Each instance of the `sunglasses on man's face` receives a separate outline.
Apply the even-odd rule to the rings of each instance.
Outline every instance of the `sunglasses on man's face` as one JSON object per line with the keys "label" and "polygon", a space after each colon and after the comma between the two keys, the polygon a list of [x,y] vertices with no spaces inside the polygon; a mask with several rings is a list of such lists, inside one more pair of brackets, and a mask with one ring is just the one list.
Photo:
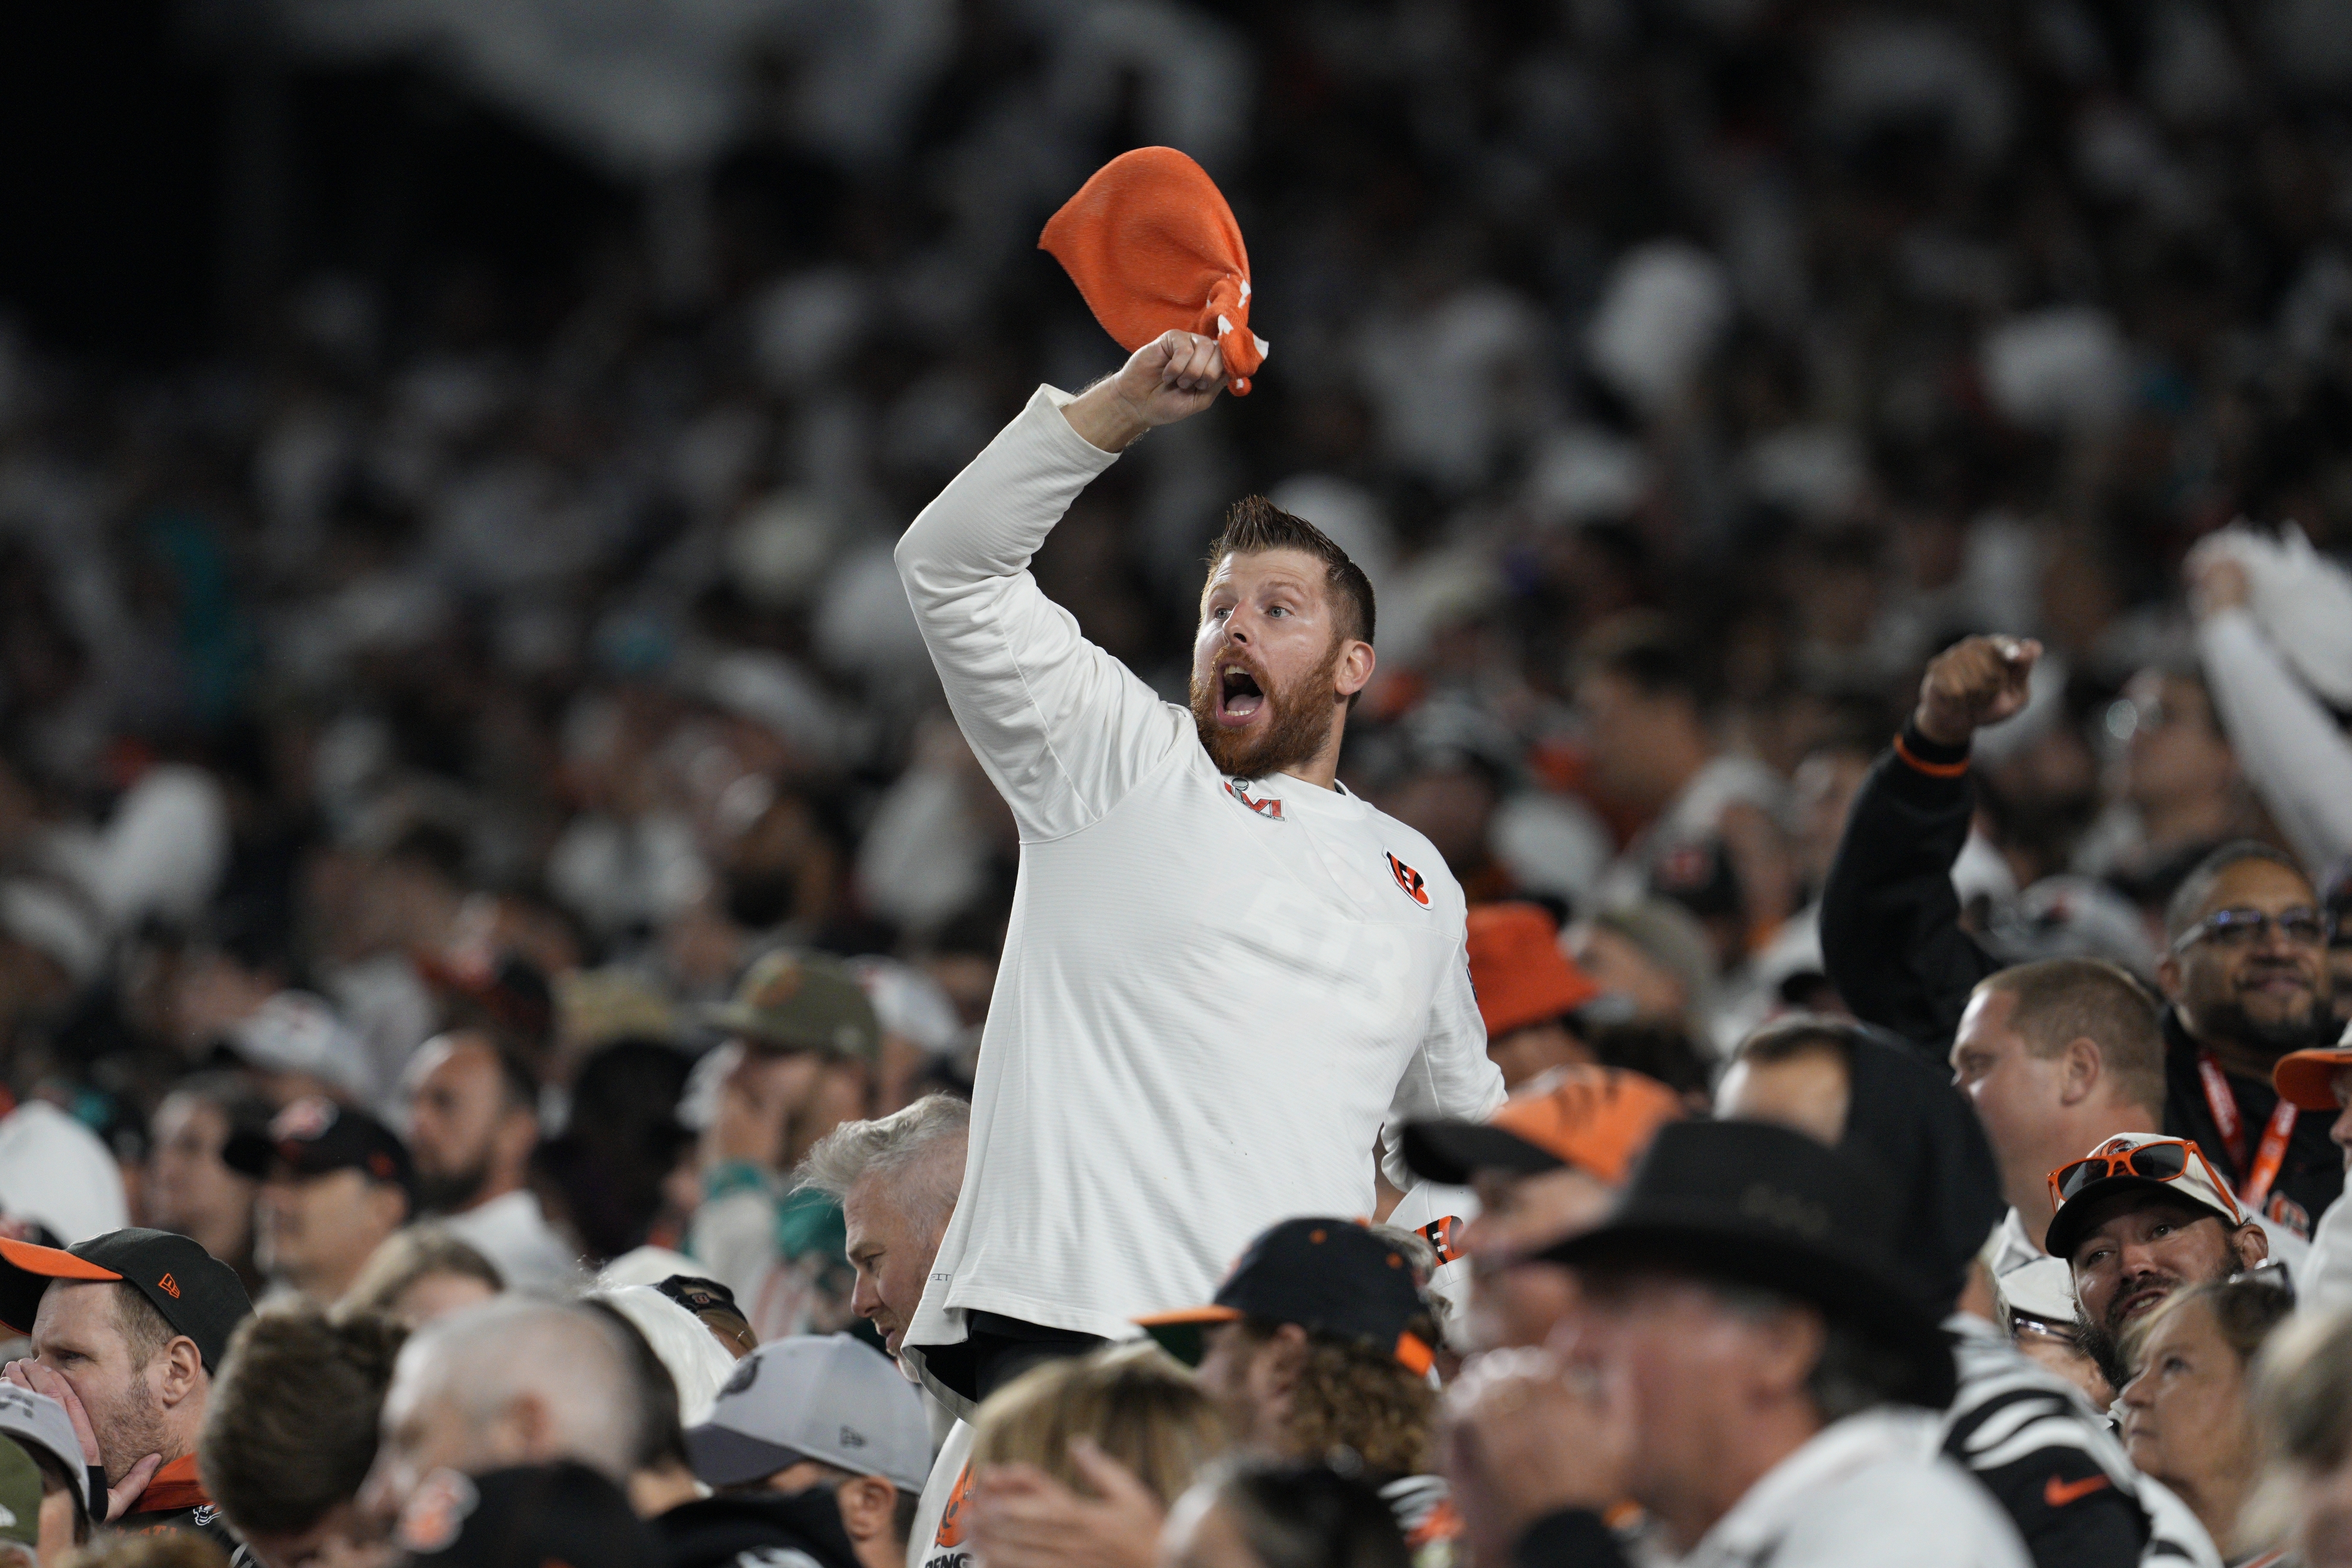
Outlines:
{"label": "sunglasses on man's face", "polygon": [[2301,906],[2272,914],[2250,908],[2232,908],[2218,911],[2195,925],[2172,944],[2172,950],[2177,954],[2201,941],[2224,949],[2244,948],[2265,937],[2273,925],[2290,945],[2315,949],[2326,946],[2334,933],[2335,924],[2324,910]]}
{"label": "sunglasses on man's face", "polygon": [[2093,1183],[2121,1174],[2162,1182],[2177,1181],[2186,1172],[2192,1158],[2201,1165],[2217,1190],[2227,1191],[2217,1173],[2196,1146],[2181,1140],[2166,1140],[2144,1145],[2112,1155],[2094,1155],[2074,1162],[2052,1173],[2048,1182],[2054,1204],[2068,1202]]}

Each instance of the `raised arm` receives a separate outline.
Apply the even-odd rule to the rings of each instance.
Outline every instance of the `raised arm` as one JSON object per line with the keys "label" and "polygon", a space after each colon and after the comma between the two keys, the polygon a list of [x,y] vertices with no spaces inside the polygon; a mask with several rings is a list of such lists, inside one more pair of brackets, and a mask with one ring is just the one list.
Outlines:
{"label": "raised arm", "polygon": [[1135,353],[1121,371],[1074,400],[1045,387],[913,522],[896,549],[896,562],[953,713],[982,766],[1012,808],[1025,840],[1051,839],[1079,830],[1108,811],[1135,782],[1189,734],[1189,725],[1113,657],[1083,638],[1073,616],[1045,598],[1027,568],[1034,552],[1081,490],[1147,430],[1205,409],[1222,385],[1223,363],[1213,340],[1171,332]]}
{"label": "raised arm", "polygon": [[2248,609],[2249,589],[2244,568],[2224,555],[2200,561],[2192,558],[2192,599],[2199,615],[2198,643],[2208,692],[2242,771],[2307,868],[2318,873],[2352,852],[2352,741],[2294,672]]}
{"label": "raised arm", "polygon": [[1895,747],[1876,764],[1853,805],[1822,900],[1821,934],[1826,974],[1856,1016],[1915,1041],[1940,1060],[1949,1047],[1971,988],[1998,966],[1962,928],[1949,871],[1967,841],[1974,802],[1965,772],[1974,731],[2021,710],[2039,644],[2010,638],[1972,637],[1938,654],[1923,679],[1921,699]]}

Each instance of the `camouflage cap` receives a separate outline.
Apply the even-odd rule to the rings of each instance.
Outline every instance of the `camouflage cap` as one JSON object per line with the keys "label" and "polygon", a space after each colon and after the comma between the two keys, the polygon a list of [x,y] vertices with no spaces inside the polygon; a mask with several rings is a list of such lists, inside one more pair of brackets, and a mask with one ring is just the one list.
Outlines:
{"label": "camouflage cap", "polygon": [[823,1051],[835,1056],[870,1062],[878,1055],[880,1029],[872,1004],[846,967],[827,956],[781,951],[763,956],[748,968],[731,1001],[708,1009],[704,1020],[712,1027],[753,1044],[782,1049]]}

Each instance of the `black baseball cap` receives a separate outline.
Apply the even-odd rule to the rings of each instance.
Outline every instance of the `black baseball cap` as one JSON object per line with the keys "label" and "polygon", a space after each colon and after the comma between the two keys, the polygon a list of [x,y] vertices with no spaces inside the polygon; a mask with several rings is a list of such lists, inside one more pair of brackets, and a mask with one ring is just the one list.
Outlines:
{"label": "black baseball cap", "polygon": [[318,1095],[289,1102],[272,1120],[266,1133],[247,1130],[233,1134],[223,1148],[222,1160],[229,1168],[257,1179],[281,1166],[298,1176],[321,1176],[341,1169],[357,1169],[381,1183],[398,1186],[414,1197],[414,1169],[406,1146],[390,1128],[372,1115]]}
{"label": "black baseball cap", "polygon": [[42,1294],[53,1280],[121,1281],[137,1288],[176,1332],[195,1343],[207,1371],[216,1374],[233,1329],[253,1311],[247,1294],[233,1269],[213,1258],[194,1239],[172,1232],[133,1228],[101,1234],[61,1249],[0,1239],[0,1322],[17,1333],[30,1333]]}
{"label": "black baseball cap", "polygon": [[1357,1221],[1327,1218],[1305,1218],[1280,1222],[1257,1237],[1216,1292],[1213,1303],[1133,1320],[1178,1359],[1197,1365],[1203,1353],[1202,1330],[1210,1324],[1250,1318],[1298,1325],[1309,1332],[1393,1357],[1415,1375],[1430,1369],[1433,1348],[1412,1330],[1416,1320],[1431,1315],[1409,1260],[1399,1249]]}
{"label": "black baseball cap", "polygon": [[1652,1266],[1772,1291],[1809,1303],[1891,1353],[1906,1372],[1898,1400],[1937,1409],[1951,1402],[1956,1376],[1950,1343],[1938,1324],[1941,1306],[1930,1304],[1896,1266],[1896,1214],[1882,1185],[1849,1157],[1802,1134],[1762,1122],[1687,1121],[1663,1125],[1603,1224],[1556,1243],[1538,1256],[1580,1271]]}
{"label": "black baseball cap", "polygon": [[619,1489],[603,1475],[575,1461],[501,1469],[471,1478],[446,1469],[426,1474],[403,1508],[394,1536],[414,1563],[457,1568],[544,1568],[551,1563],[572,1568],[640,1568],[661,1560],[662,1552]]}

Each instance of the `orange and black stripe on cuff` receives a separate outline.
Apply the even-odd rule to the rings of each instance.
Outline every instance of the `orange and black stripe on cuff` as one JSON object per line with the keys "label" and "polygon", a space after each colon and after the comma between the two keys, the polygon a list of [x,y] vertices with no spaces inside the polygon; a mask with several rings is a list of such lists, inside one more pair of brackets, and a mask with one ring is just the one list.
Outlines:
{"label": "orange and black stripe on cuff", "polygon": [[1894,742],[1894,749],[1897,757],[1913,770],[1931,778],[1954,779],[1963,777],[1969,769],[1970,746],[1965,743],[1957,747],[1936,742],[1925,737],[1913,722],[1907,720]]}

